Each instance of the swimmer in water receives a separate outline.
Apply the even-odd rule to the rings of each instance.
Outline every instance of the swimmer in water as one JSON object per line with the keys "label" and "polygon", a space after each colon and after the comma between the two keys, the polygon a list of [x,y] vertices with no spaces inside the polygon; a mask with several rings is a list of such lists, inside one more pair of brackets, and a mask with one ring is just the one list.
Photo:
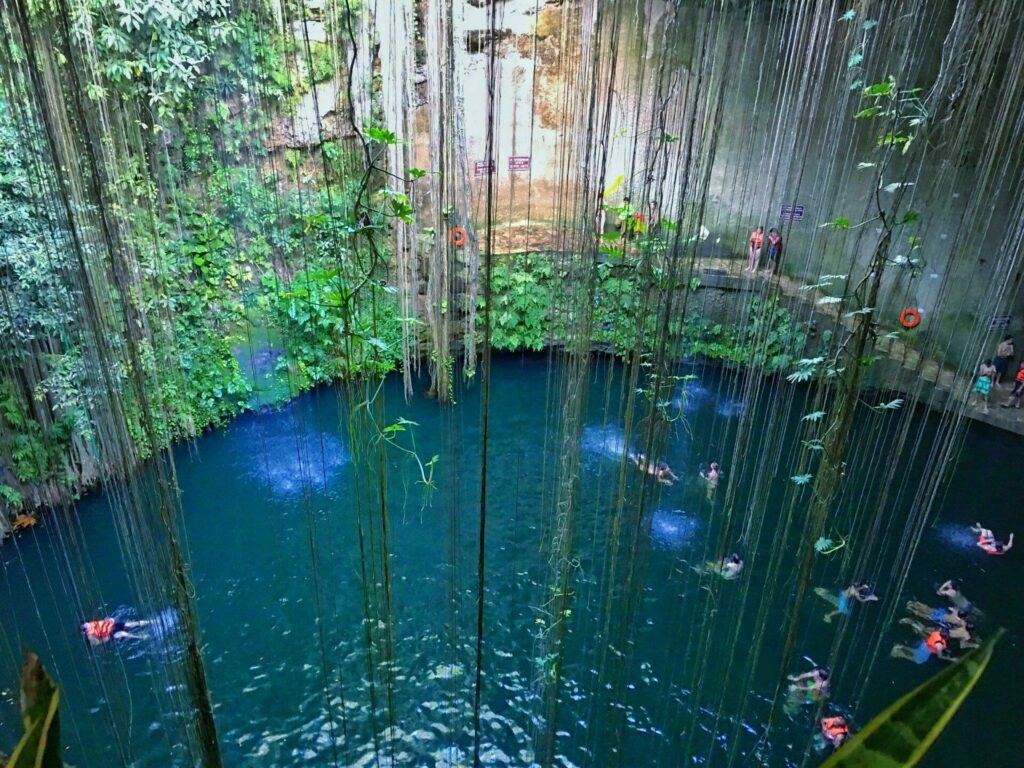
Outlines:
{"label": "swimmer in water", "polygon": [[146,634],[135,634],[131,631],[149,626],[150,621],[121,621],[109,618],[84,622],[80,627],[82,632],[89,643],[94,646],[99,646],[111,640],[134,639],[146,639]]}
{"label": "swimmer in water", "polygon": [[978,535],[977,545],[990,555],[1003,555],[1012,548],[1013,544],[1014,534],[1011,533],[1006,543],[998,541],[991,530],[983,527],[980,523],[976,523],[969,529]]}
{"label": "swimmer in water", "polygon": [[671,486],[678,477],[673,473],[668,465],[664,462],[649,462],[645,455],[641,453],[630,454],[630,458],[637,467],[643,472],[654,477],[659,484]]}
{"label": "swimmer in water", "polygon": [[[966,619],[962,625],[945,626],[940,625],[947,633],[950,640],[957,640],[961,649],[965,650],[976,647],[980,644],[980,639],[977,635],[975,625]],[[932,630],[917,620],[904,616],[899,623],[909,626],[922,637],[928,636]]]}
{"label": "swimmer in water", "polygon": [[955,608],[956,608],[962,613],[970,612],[975,610],[973,603],[962,594],[959,584],[956,580],[948,580],[937,589],[936,595],[947,597]]}
{"label": "swimmer in water", "polygon": [[737,553],[733,553],[724,558],[721,562],[709,561],[705,562],[702,566],[690,566],[696,573],[706,573],[718,575],[727,580],[734,580],[738,578],[743,568],[743,560]]}
{"label": "swimmer in water", "polygon": [[822,668],[816,668],[810,672],[795,676],[791,675],[786,678],[791,682],[788,689],[786,699],[783,705],[783,709],[790,717],[794,717],[801,706],[817,704],[828,696],[830,674],[829,670]]}
{"label": "swimmer in water", "polygon": [[705,482],[708,501],[711,501],[713,498],[722,474],[720,466],[717,462],[712,462],[708,470],[700,472],[700,476]]}
{"label": "swimmer in water", "polygon": [[795,676],[791,675],[786,678],[791,682],[790,690],[809,691],[827,695],[829,686],[830,676],[829,670],[824,668],[817,668],[812,671]]}
{"label": "swimmer in water", "polygon": [[954,607],[948,608],[934,608],[917,601],[907,601],[906,609],[908,613],[937,625],[941,625],[946,628],[963,626],[967,621],[960,610]]}
{"label": "swimmer in water", "polygon": [[815,589],[816,594],[836,606],[836,610],[830,612],[824,616],[824,621],[829,624],[836,615],[848,615],[852,606],[851,600],[862,603],[878,601],[879,597],[875,594],[872,585],[862,581],[856,581],[851,585],[837,594],[822,588]]}
{"label": "swimmer in water", "polygon": [[[949,632],[943,628],[931,628],[921,627],[922,631],[918,632],[921,639],[919,643],[913,647],[897,644],[891,650],[891,657],[911,660],[918,664],[926,663],[931,657],[935,656],[945,661],[951,661],[955,659],[948,653],[949,639]],[[914,627],[916,632],[918,627]]]}
{"label": "swimmer in water", "polygon": [[720,567],[722,577],[729,580],[738,578],[743,568],[743,561],[738,553],[732,553],[723,560]]}
{"label": "swimmer in water", "polygon": [[821,736],[825,744],[832,747],[833,749],[837,749],[844,744],[849,737],[850,733],[849,727],[844,717],[840,716],[824,717],[820,722]]}

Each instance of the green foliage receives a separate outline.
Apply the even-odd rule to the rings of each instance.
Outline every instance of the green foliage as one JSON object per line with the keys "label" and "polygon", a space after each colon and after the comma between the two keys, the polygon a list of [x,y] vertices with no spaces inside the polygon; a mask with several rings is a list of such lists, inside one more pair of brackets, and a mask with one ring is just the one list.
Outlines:
{"label": "green foliage", "polygon": [[61,753],[59,711],[60,693],[56,685],[45,671],[36,655],[28,653],[22,670],[21,687],[22,714],[25,733],[6,764],[8,768],[61,768],[63,764]]}
{"label": "green foliage", "polygon": [[728,362],[747,364],[769,375],[788,369],[802,351],[807,339],[806,326],[793,321],[789,311],[775,299],[764,302],[755,297],[751,303],[748,321],[743,327],[733,327],[720,324],[710,325],[696,314],[687,319],[684,342],[686,354],[698,354]]}
{"label": "green foliage", "polygon": [[[517,254],[508,262],[492,267],[491,292],[494,305],[491,315],[491,344],[496,350],[511,351],[523,349],[539,351],[549,343],[554,330],[551,323],[552,315],[552,290],[551,281],[553,269],[551,260],[546,257]],[[483,312],[486,308],[483,295],[478,300],[478,309]]]}
{"label": "green foliage", "polygon": [[370,375],[379,376],[394,370],[401,357],[401,328],[393,292],[373,281],[363,282],[357,293],[355,282],[346,277],[342,269],[325,263],[297,272],[292,280],[278,287],[276,278],[266,276],[263,283],[273,291],[272,308],[283,330],[286,350],[303,387],[335,379]]}
{"label": "green foliage", "polygon": [[899,699],[870,721],[867,726],[837,751],[823,764],[823,768],[893,768],[916,765],[924,756],[978,681],[989,663],[994,648],[1004,633],[1000,628],[988,643],[973,650],[954,664],[946,667],[921,685]]}
{"label": "green foliage", "polygon": [[141,99],[160,116],[168,116],[188,103],[202,71],[203,64],[210,58],[215,46],[230,41],[237,32],[237,24],[229,18],[229,3],[225,0],[90,0],[85,4],[91,17],[90,24],[75,25],[85,45],[92,46],[94,41],[99,55],[103,81],[90,84],[90,92],[97,97],[112,89],[124,97]]}

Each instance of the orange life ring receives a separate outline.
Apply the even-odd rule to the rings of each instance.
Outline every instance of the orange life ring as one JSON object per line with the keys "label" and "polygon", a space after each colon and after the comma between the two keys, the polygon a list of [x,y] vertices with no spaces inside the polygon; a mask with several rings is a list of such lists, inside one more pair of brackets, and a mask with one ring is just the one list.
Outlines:
{"label": "orange life ring", "polygon": [[466,230],[462,227],[455,227],[450,230],[450,242],[453,247],[462,247],[466,241]]}
{"label": "orange life ring", "polygon": [[919,325],[921,321],[921,315],[918,310],[911,308],[906,308],[901,312],[899,321],[902,326],[907,329],[912,329]]}

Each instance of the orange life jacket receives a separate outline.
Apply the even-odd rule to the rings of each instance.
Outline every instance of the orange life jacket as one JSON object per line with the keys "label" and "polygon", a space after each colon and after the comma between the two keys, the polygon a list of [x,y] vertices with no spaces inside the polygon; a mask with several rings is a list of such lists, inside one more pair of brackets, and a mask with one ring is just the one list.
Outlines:
{"label": "orange life jacket", "polygon": [[849,733],[849,729],[845,721],[842,717],[832,717],[823,719],[821,725],[823,734],[830,742],[841,736],[845,736]]}
{"label": "orange life jacket", "polygon": [[764,234],[754,231],[751,235],[750,241],[753,248],[761,248],[762,246]]}
{"label": "orange life jacket", "polygon": [[926,646],[930,652],[936,655],[940,655],[946,648],[946,640],[939,631],[933,631],[926,639]]}
{"label": "orange life jacket", "polygon": [[85,622],[84,626],[86,637],[102,640],[106,640],[113,636],[115,626],[115,620],[109,618],[102,620]]}

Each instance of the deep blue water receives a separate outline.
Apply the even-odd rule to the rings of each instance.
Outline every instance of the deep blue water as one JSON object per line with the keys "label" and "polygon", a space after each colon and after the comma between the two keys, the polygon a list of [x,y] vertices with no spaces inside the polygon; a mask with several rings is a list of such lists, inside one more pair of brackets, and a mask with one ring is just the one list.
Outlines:
{"label": "deep blue water", "polygon": [[[452,409],[418,395],[405,405],[397,379],[386,384],[387,423],[406,417],[419,457],[438,456],[435,492],[426,500],[415,460],[395,448],[387,450],[393,657],[393,729],[371,714],[360,543],[356,463],[335,390],[324,389],[300,397],[278,412],[247,415],[175,452],[207,671],[226,765],[376,765],[457,766],[470,758],[479,490],[479,387],[464,387]],[[575,515],[572,614],[567,631],[558,720],[560,763],[573,766],[655,765],[800,765],[813,729],[813,708],[800,708],[793,719],[777,711],[765,736],[791,605],[795,562],[772,576],[778,589],[765,589],[769,567],[792,542],[780,532],[799,408],[769,429],[770,409],[744,402],[733,379],[714,369],[696,368],[662,456],[682,478],[672,488],[658,488],[627,466],[625,508],[615,506],[624,449],[620,370],[597,364],[579,448],[583,474]],[[911,640],[908,629],[883,620],[888,606],[913,598],[938,606],[934,585],[958,577],[989,623],[1011,629],[985,677],[924,762],[925,766],[1019,765],[1021,644],[1024,549],[993,559],[974,547],[966,526],[978,518],[1004,536],[1014,527],[1016,500],[1024,492],[1017,437],[973,425],[937,503],[937,519],[926,528],[902,593],[894,595],[890,569],[924,457],[899,466],[882,536],[863,565],[889,602],[857,609],[836,646],[837,626],[819,620],[829,606],[811,594],[797,637],[798,656],[832,666],[836,676],[830,706],[860,723],[938,668],[889,659],[891,644]],[[168,643],[157,638],[89,651],[76,630],[85,614],[132,613],[132,591],[112,517],[119,507],[98,493],[0,548],[0,744],[13,744],[19,730],[15,686],[21,646],[36,649],[64,689],[63,727],[69,765],[188,765],[166,713],[180,701],[159,665]],[[561,456],[552,425],[559,373],[541,356],[497,358],[492,375],[483,726],[485,764],[530,766],[540,748],[542,701],[538,696],[550,568],[543,542],[550,536],[551,482]],[[727,478],[739,484],[736,510],[753,504],[753,489],[762,479],[767,496],[759,539],[737,543],[723,533],[721,497],[709,505],[696,471],[714,460],[724,461]],[[724,546],[743,548],[748,567],[737,583],[707,585],[691,570]],[[745,407],[755,408],[748,467],[730,467],[736,426]],[[637,521],[637,546],[610,546],[612,520]],[[816,566],[814,583],[839,587],[839,557]],[[866,424],[854,453],[866,462],[878,448]],[[922,413],[913,430],[927,445],[938,419]],[[850,478],[869,493],[879,478]],[[623,587],[628,566],[635,565],[630,588]],[[789,672],[808,668],[799,657]]]}

